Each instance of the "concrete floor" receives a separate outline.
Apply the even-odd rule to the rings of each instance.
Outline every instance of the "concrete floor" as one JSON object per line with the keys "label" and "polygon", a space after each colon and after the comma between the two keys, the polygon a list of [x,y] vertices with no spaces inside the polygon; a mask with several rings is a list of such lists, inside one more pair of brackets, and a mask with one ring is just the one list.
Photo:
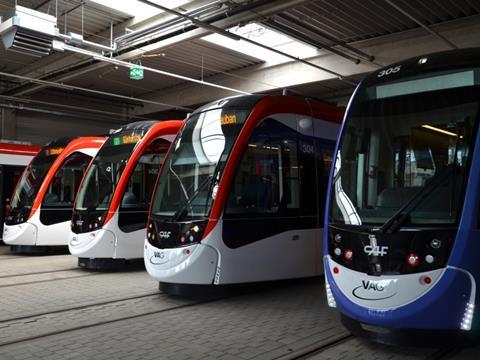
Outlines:
{"label": "concrete floor", "polygon": [[243,295],[213,300],[189,299],[168,296],[159,292],[157,284],[141,269],[110,273],[88,272],[76,267],[76,258],[66,255],[44,256],[20,256],[9,253],[7,247],[0,247],[0,359],[215,359],[359,359],[403,359],[479,359],[480,348],[450,351],[395,348],[370,343],[352,336],[341,326],[337,312],[327,307],[322,279],[305,280]]}

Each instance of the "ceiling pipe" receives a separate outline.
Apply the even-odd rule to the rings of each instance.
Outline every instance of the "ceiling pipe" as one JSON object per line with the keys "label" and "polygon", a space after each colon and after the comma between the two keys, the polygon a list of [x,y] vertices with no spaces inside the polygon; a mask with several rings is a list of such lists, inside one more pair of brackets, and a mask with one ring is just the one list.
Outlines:
{"label": "ceiling pipe", "polygon": [[[186,14],[183,14],[175,10],[163,6],[149,0],[137,0],[146,4],[157,8],[161,10],[172,14],[190,21],[195,25],[202,28],[209,30],[213,32],[219,33],[233,40],[239,40],[242,38],[235,34],[229,33],[229,32],[208,23],[204,22]],[[225,32],[226,33],[222,33],[222,31]]]}
{"label": "ceiling pipe", "polygon": [[353,85],[357,84],[343,77],[345,76],[333,71],[297,57],[270,47],[268,46],[249,39],[245,37],[233,34],[223,29],[210,24],[206,23],[194,18],[158,4],[149,0],[137,0],[139,1],[175,15],[186,19],[191,21],[194,25],[224,36],[237,41],[242,40],[289,58],[328,73],[337,77],[337,78]]}
{"label": "ceiling pipe", "polygon": [[120,113],[101,110],[88,108],[77,106],[63,104],[31,99],[20,98],[14,96],[0,95],[0,99],[21,103],[30,104],[34,104],[47,106],[51,106],[55,108],[62,108],[79,111],[86,113],[93,113],[95,114],[112,116],[116,118],[120,117],[126,119],[137,119],[141,120],[150,119],[150,118],[142,116],[134,115],[129,115],[124,113]]}
{"label": "ceiling pipe", "polygon": [[85,120],[90,120],[101,121],[107,123],[113,122],[111,118],[107,119],[107,118],[98,117],[92,118],[90,114],[89,119],[86,119],[85,116],[82,116],[76,113],[72,113],[68,112],[58,111],[43,109],[27,106],[21,105],[17,105],[9,103],[4,103],[0,102],[0,108],[5,108],[19,110],[35,112],[47,114],[52,115],[66,117],[64,116]]}
{"label": "ceiling pipe", "polygon": [[116,43],[113,43],[112,46],[108,46],[100,44],[83,39],[83,36],[73,33],[69,33],[67,34],[58,34],[58,38],[60,38],[64,40],[68,43],[76,44],[98,49],[110,53],[116,51],[117,48]]}
{"label": "ceiling pipe", "polygon": [[[115,43],[119,44],[123,44],[127,42],[131,42],[137,40],[142,37],[150,34],[167,28],[172,26],[179,25],[187,22],[179,18],[174,18],[159,24],[151,24],[124,35],[120,36],[115,39]],[[190,11],[185,13],[186,15],[191,16],[200,16],[208,13],[213,10],[213,11],[221,9],[224,3],[223,0],[215,1]]]}
{"label": "ceiling pipe", "polygon": [[454,49],[458,49],[458,47],[439,33],[433,30],[429,27],[406,11],[390,0],[385,0],[387,3],[407,17],[416,23],[428,32],[442,41],[450,47]]}
{"label": "ceiling pipe", "polygon": [[62,49],[92,57],[96,60],[111,63],[115,65],[124,67],[129,68],[133,67],[138,68],[158,74],[179,79],[198,84],[216,88],[226,90],[245,95],[251,95],[251,93],[245,91],[224,86],[213,83],[184,76],[161,70],[121,60],[109,57],[87,50],[79,48],[65,44]]}
{"label": "ceiling pipe", "polygon": [[76,86],[59,83],[50,81],[42,80],[24,76],[18,75],[2,72],[0,72],[0,76],[10,77],[45,86],[59,88],[66,90],[72,91],[76,90],[95,94],[100,95],[112,97],[124,100],[134,101],[156,105],[163,107],[172,108],[176,110],[193,111],[191,108],[174,105],[155,101],[128,96],[110,93],[102,91],[84,88]]}

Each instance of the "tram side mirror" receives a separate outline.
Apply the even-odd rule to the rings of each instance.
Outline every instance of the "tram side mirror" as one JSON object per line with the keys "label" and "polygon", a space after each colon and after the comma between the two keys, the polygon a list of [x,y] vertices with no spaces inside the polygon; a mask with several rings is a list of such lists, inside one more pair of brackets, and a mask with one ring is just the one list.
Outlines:
{"label": "tram side mirror", "polygon": [[11,200],[10,198],[6,198],[5,201],[5,213],[8,214],[9,214],[9,213],[11,209]]}

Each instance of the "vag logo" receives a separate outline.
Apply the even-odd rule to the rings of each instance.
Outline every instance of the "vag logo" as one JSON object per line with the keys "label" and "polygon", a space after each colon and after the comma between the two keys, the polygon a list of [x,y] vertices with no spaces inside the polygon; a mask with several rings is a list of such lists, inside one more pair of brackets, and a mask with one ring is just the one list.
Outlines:
{"label": "vag logo", "polygon": [[352,290],[352,294],[357,298],[363,300],[383,300],[391,298],[397,294],[391,287],[394,286],[395,281],[390,279],[377,281],[367,280],[362,280],[361,285],[356,287]]}
{"label": "vag logo", "polygon": [[370,245],[366,245],[365,247],[364,245],[364,252],[369,256],[382,256],[387,255],[389,247],[387,246]]}
{"label": "vag logo", "polygon": [[155,251],[149,260],[151,264],[156,265],[160,265],[164,264],[168,262],[168,259],[164,251]]}
{"label": "vag logo", "polygon": [[160,231],[159,233],[159,237],[163,239],[168,239],[171,235],[171,231]]}
{"label": "vag logo", "polygon": [[163,259],[165,256],[164,252],[159,252],[155,251],[154,253],[154,257],[156,258]]}
{"label": "vag logo", "polygon": [[371,290],[375,291],[380,292],[384,291],[385,287],[384,286],[381,282],[367,281],[362,281],[362,286],[364,290]]}

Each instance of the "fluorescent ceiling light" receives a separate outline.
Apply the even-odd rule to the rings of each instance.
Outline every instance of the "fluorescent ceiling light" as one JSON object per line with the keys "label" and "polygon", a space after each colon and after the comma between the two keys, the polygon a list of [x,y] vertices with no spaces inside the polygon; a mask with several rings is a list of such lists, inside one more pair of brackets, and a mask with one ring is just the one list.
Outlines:
{"label": "fluorescent ceiling light", "polygon": [[[134,17],[138,19],[139,21],[147,19],[163,12],[163,11],[145,3],[135,0],[124,0],[120,1],[116,0],[89,0],[89,2],[94,3],[123,14],[127,16]],[[190,2],[193,0],[152,0],[157,4],[173,9],[180,6]]]}
{"label": "fluorescent ceiling light", "polygon": [[[318,54],[317,49],[304,43],[300,42],[278,32],[265,27],[257,23],[251,23],[245,26],[238,26],[228,29],[229,32],[249,39],[296,57],[302,58],[306,58],[314,56]],[[215,33],[201,38],[214,44],[228,48],[245,54],[269,63],[282,63],[292,61],[289,58],[247,42],[241,40],[236,41]]]}
{"label": "fluorescent ceiling light", "polygon": [[422,127],[427,129],[441,133],[447,135],[454,137],[458,137],[458,134],[442,129],[433,126],[427,125],[422,125]]}

